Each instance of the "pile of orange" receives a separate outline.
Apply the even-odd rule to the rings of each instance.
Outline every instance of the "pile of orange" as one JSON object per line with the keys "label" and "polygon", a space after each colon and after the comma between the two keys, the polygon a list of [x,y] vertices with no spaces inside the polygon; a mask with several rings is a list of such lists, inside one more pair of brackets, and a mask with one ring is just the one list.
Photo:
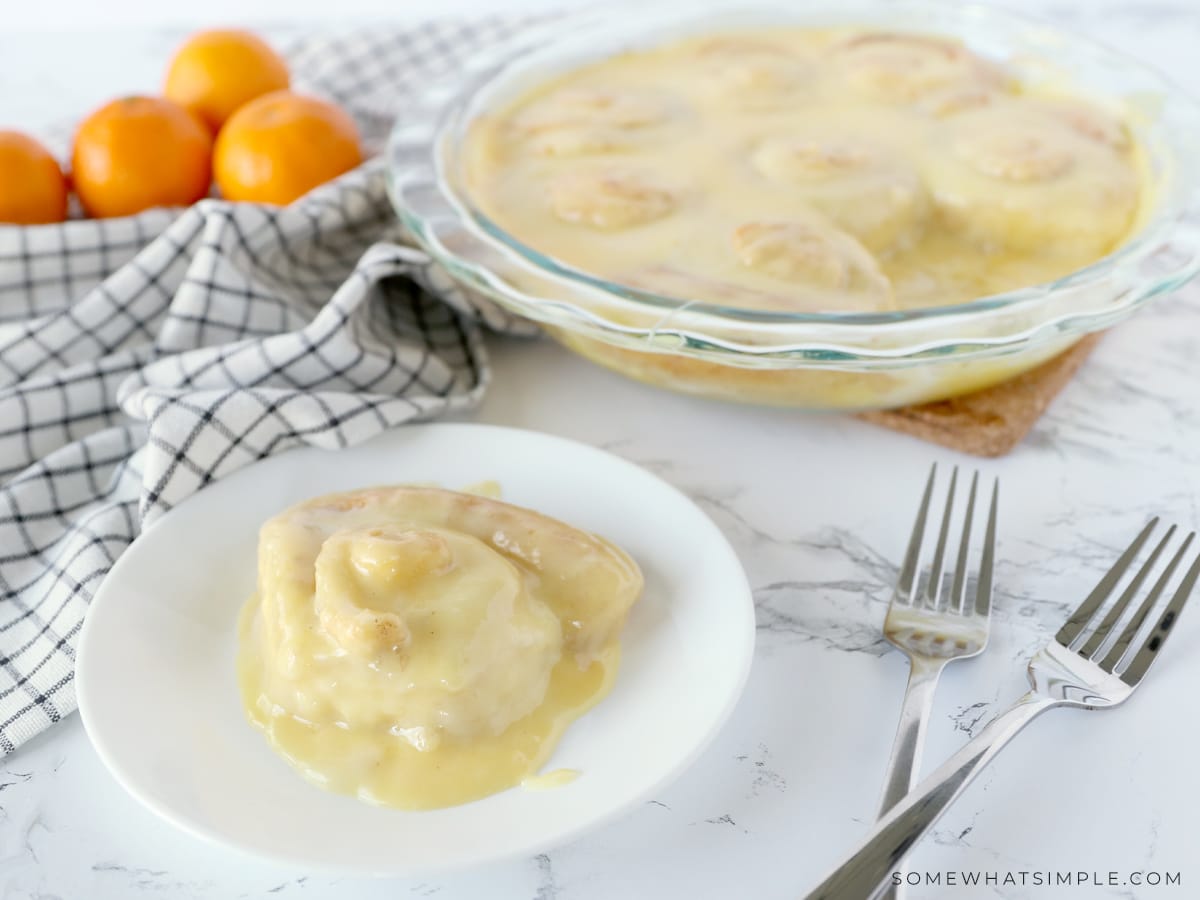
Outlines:
{"label": "pile of orange", "polygon": [[[152,207],[188,205],[208,196],[214,181],[224,199],[283,205],[363,162],[357,127],[348,114],[330,102],[289,91],[290,77],[285,61],[261,39],[245,31],[217,30],[195,34],[176,52],[168,67],[162,96],[132,96],[114,100],[87,116],[76,133],[71,156],[69,181],[89,217],[127,216]],[[16,131],[0,131],[0,223],[41,224],[62,221],[67,215],[68,179],[53,156],[35,140]]]}

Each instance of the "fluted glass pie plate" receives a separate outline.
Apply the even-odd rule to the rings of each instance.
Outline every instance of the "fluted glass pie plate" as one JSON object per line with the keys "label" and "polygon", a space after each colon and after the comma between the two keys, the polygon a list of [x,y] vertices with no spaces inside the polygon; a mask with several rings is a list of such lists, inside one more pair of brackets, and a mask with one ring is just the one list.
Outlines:
{"label": "fluted glass pie plate", "polygon": [[[1150,68],[1118,52],[1040,22],[984,6],[935,0],[849,0],[835,4],[709,0],[703,3],[617,4],[545,23],[478,57],[424,95],[423,101],[400,118],[389,141],[389,185],[396,209],[415,240],[459,287],[539,323],[566,346],[627,376],[672,389],[730,400],[817,409],[887,408],[944,398],[996,384],[1044,362],[1089,333],[1109,328],[1157,295],[1174,290],[1200,272],[1200,228],[1190,221],[1200,202],[1200,105]],[[642,290],[592,276],[538,252],[501,229],[474,205],[460,175],[464,141],[475,118],[552,75],[628,50],[691,34],[770,24],[821,27],[850,25],[957,37],[978,53],[1006,62],[1021,80],[1069,85],[1072,92],[1119,104],[1147,158],[1146,202],[1131,235],[1117,250],[1093,264],[1050,282],[953,305],[890,312],[790,313],[727,307]]]}

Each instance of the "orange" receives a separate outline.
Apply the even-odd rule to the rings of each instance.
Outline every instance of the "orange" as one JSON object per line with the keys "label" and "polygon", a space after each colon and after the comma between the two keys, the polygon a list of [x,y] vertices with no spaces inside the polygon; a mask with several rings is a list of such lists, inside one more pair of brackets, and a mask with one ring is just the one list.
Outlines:
{"label": "orange", "polygon": [[217,184],[225,199],[283,205],[289,203],[321,184],[359,165],[363,159],[357,128],[348,114],[332,103],[286,91],[280,91],[257,98],[241,108],[225,124],[217,138],[213,164]]}
{"label": "orange", "polygon": [[210,187],[212,138],[202,121],[182,106],[161,98],[134,96],[115,100],[91,114],[77,131],[72,157],[72,177],[76,191],[87,213],[97,218],[130,215],[152,207],[189,205],[206,196]]}
{"label": "orange", "polygon": [[254,34],[238,30],[211,30],[197,33],[188,39],[171,60],[166,74],[164,93],[166,97],[188,108],[205,120],[214,134],[238,108],[256,97],[289,87],[289,74],[286,62],[268,45]]}
{"label": "orange", "polygon": [[0,222],[26,225],[59,222],[66,218],[68,193],[66,179],[55,158],[38,141],[18,132],[0,130]]}

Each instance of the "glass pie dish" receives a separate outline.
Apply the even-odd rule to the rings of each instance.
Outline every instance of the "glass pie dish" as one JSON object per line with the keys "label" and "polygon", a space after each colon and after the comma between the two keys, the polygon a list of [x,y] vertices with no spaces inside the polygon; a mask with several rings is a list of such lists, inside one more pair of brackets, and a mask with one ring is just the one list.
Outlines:
{"label": "glass pie dish", "polygon": [[[1005,381],[1059,354],[1085,335],[1112,326],[1153,297],[1175,289],[1200,272],[1200,228],[1188,221],[1200,195],[1200,106],[1149,68],[1117,52],[1039,22],[983,6],[926,0],[850,0],[826,6],[772,0],[749,7],[727,0],[711,0],[703,4],[606,5],[605,9],[556,19],[484,54],[426,92],[421,103],[399,119],[388,144],[389,186],[399,216],[416,241],[458,286],[540,325],[571,350],[627,376],[666,388],[733,401],[814,409],[887,408],[947,398]],[[853,26],[954,37],[982,56],[1002,60],[1023,83],[1069,84],[1073,93],[1117,105],[1146,158],[1142,205],[1134,227],[1119,248],[1098,261],[1053,281],[950,305],[881,312],[782,312],[727,306],[641,289],[592,275],[531,248],[495,223],[473,200],[464,182],[463,149],[474,120],[551,77],[626,50],[657,45],[674,37],[770,25],[817,27]]]}

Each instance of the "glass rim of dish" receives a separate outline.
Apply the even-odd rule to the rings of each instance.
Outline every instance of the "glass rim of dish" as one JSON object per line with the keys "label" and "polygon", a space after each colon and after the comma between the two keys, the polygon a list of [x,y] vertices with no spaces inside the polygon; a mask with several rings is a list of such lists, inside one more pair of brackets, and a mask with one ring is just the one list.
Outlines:
{"label": "glass rim of dish", "polygon": [[[574,330],[601,329],[605,340],[646,348],[646,338],[682,336],[692,349],[742,353],[761,357],[815,354],[828,363],[839,354],[885,363],[957,352],[969,346],[981,352],[1029,345],[1040,332],[1049,340],[1069,329],[1080,334],[1109,326],[1152,297],[1181,285],[1200,271],[1200,230],[1186,221],[1200,206],[1200,112],[1200,103],[1148,64],[1100,42],[1030,16],[976,3],[956,3],[951,0],[840,0],[835,11],[825,6],[795,10],[776,1],[748,5],[739,0],[712,0],[700,7],[676,0],[654,5],[653,14],[681,10],[677,32],[647,37],[636,20],[650,13],[635,0],[624,0],[597,10],[569,13],[531,27],[487,49],[433,91],[426,107],[396,121],[388,147],[388,189],[404,224],[430,254],[449,269],[475,274],[478,287],[497,289],[497,272],[446,247],[429,227],[430,222],[406,200],[402,155],[417,131],[433,132],[424,142],[434,171],[433,185],[468,231],[528,270],[611,303],[663,314],[664,320],[645,326],[621,324],[569,300],[539,298],[508,282],[500,292],[529,316]],[[461,133],[479,113],[480,96],[521,79],[508,70],[532,52],[615,25],[625,30],[621,43],[589,48],[573,64],[544,71],[541,78],[632,48],[659,46],[678,36],[753,27],[754,18],[731,24],[720,12],[787,20],[798,27],[857,27],[922,34],[944,34],[972,45],[955,22],[982,28],[990,22],[1025,31],[1062,54],[1087,54],[1151,82],[1162,105],[1185,120],[1167,131],[1169,181],[1121,245],[1094,262],[1055,279],[954,304],[885,311],[833,312],[783,312],[709,303],[643,289],[591,274],[536,250],[492,221],[454,181],[450,157],[461,148]],[[982,337],[942,336],[903,346],[864,346],[860,341],[911,327],[932,326],[1023,310],[1051,296],[1105,282],[1118,273],[1131,273],[1151,258],[1174,247],[1186,257],[1155,276],[1145,276],[1116,303],[1046,319],[1020,331]],[[806,326],[818,326],[856,343],[804,340],[784,345],[743,342],[664,326],[665,319],[677,313],[739,328],[791,326],[789,336],[798,339]],[[573,314],[570,322],[556,320],[554,311]]]}

